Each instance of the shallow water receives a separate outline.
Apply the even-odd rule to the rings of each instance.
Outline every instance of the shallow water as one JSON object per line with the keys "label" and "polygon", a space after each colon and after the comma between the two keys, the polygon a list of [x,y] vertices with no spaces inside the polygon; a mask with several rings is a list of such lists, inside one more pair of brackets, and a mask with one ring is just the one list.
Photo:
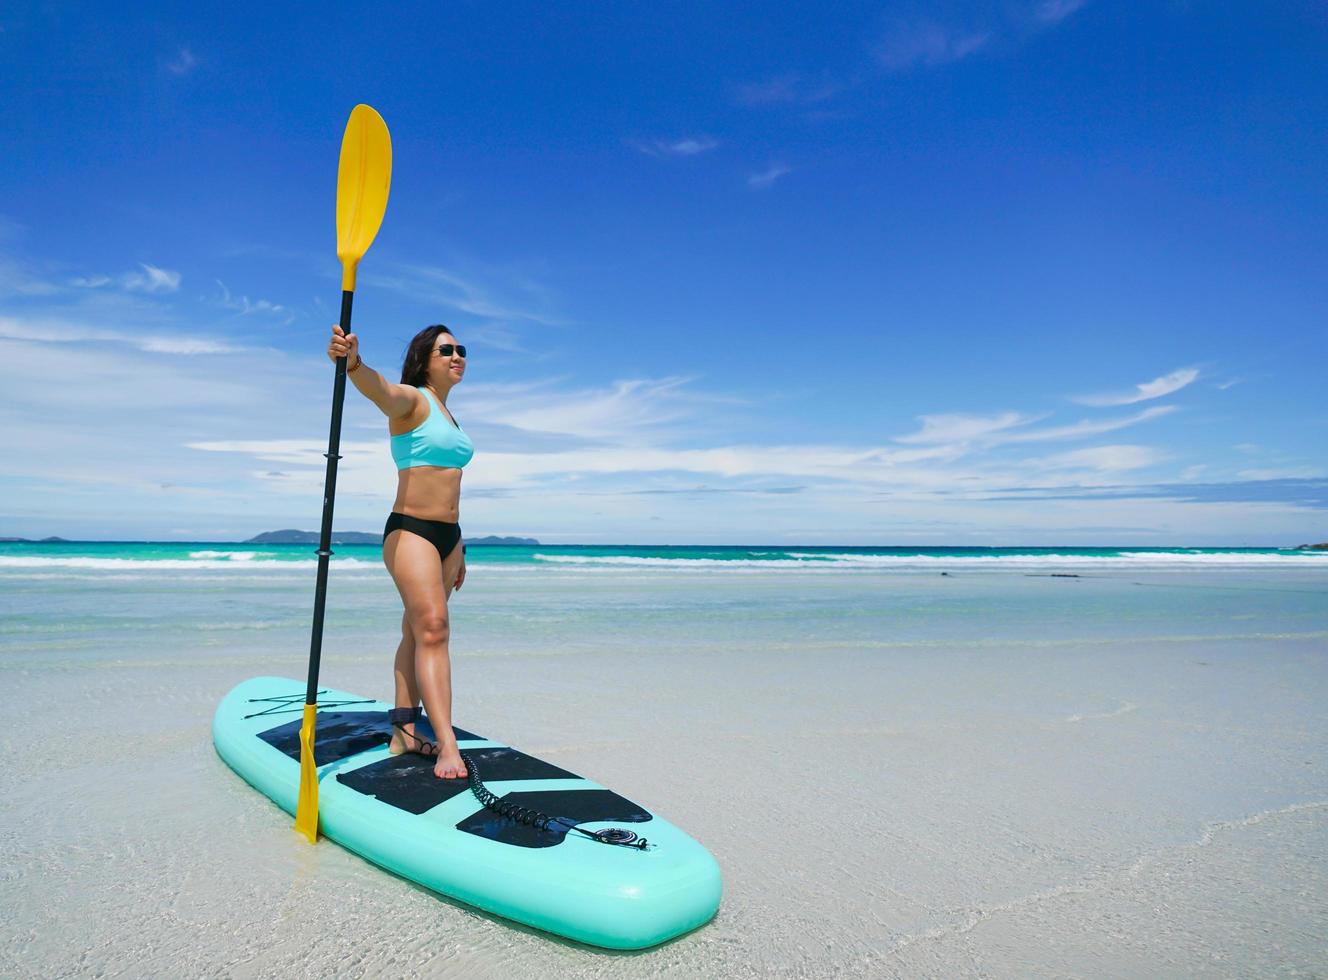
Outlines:
{"label": "shallow water", "polygon": [[[651,951],[616,954],[570,943],[439,898],[327,842],[312,848],[292,831],[289,818],[230,772],[210,748],[214,705],[235,682],[262,672],[304,676],[313,586],[311,566],[236,568],[207,555],[218,567],[0,565],[0,663],[11,708],[0,722],[0,901],[0,975],[288,976],[292,974],[617,977],[1324,975],[1328,968],[1328,571],[1324,565],[1095,565],[1076,578],[1049,578],[1051,565],[825,569],[476,561],[451,607],[457,722],[594,778],[659,812],[709,846],[725,872],[725,899],[715,922]],[[401,607],[384,571],[368,561],[334,565],[322,678],[331,687],[387,695]]]}

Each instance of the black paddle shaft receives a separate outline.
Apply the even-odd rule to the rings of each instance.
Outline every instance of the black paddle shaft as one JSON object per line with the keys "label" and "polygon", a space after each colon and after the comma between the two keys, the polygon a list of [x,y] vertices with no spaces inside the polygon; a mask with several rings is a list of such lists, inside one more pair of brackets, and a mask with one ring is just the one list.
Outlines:
{"label": "black paddle shaft", "polygon": [[[336,361],[332,411],[328,446],[322,521],[319,543],[316,592],[310,651],[308,680],[305,704],[316,705],[328,573],[331,554],[331,541],[336,480],[343,404],[346,384],[347,357],[340,357]],[[351,333],[353,291],[343,290],[340,324],[346,334]]]}

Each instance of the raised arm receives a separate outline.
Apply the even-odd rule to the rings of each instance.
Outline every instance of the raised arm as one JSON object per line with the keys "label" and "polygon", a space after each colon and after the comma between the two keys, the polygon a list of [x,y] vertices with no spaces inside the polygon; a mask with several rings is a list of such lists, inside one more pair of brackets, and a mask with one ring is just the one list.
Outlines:
{"label": "raised arm", "polygon": [[378,372],[363,363],[358,352],[358,338],[354,333],[346,334],[340,325],[334,324],[327,354],[334,363],[340,357],[344,356],[348,358],[347,375],[357,389],[371,401],[390,419],[402,418],[410,414],[418,401],[416,390],[408,386],[390,382]]}

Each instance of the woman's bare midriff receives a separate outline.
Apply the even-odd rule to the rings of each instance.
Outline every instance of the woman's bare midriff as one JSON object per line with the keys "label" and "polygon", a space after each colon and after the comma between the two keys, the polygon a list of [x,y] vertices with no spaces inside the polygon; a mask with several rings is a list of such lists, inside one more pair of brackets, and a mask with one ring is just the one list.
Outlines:
{"label": "woman's bare midriff", "polygon": [[[459,523],[459,501],[462,472],[460,468],[425,466],[399,470],[398,488],[392,511],[423,519]],[[412,431],[427,419],[431,411],[428,396],[421,393],[415,407],[408,417],[389,421],[389,434],[393,436]],[[450,413],[446,413],[447,420],[455,425]]]}
{"label": "woman's bare midriff", "polygon": [[399,470],[398,489],[393,507],[393,511],[422,519],[459,523],[459,501],[462,470],[458,468],[444,467],[413,467]]}

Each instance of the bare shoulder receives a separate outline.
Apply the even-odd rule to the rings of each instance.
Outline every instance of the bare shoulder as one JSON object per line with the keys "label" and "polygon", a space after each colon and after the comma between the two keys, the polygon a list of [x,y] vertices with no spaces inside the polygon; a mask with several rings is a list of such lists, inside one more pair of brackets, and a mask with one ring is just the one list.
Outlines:
{"label": "bare shoulder", "polygon": [[391,434],[401,434],[409,431],[421,424],[428,416],[429,408],[426,396],[416,388],[406,385],[391,385],[392,391],[390,399],[385,399],[386,404],[380,405],[389,420],[389,429]]}

